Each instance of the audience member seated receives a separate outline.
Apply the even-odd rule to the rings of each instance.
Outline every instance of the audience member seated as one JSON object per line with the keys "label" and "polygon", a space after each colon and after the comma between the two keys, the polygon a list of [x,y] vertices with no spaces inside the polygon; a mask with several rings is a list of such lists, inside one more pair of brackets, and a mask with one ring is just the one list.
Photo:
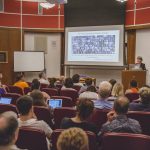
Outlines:
{"label": "audience member seated", "polygon": [[47,103],[46,102],[48,101],[45,101],[44,97],[41,91],[39,90],[33,90],[30,94],[31,98],[32,96],[33,102],[33,106],[40,106],[49,107]]}
{"label": "audience member seated", "polygon": [[83,98],[92,100],[96,100],[99,99],[99,95],[96,93],[97,91],[95,87],[93,86],[91,86],[86,89],[88,90],[84,92],[79,95],[79,98],[82,98],[83,100]]}
{"label": "audience member seated", "polygon": [[[31,97],[29,96],[22,96],[22,97],[18,99],[17,104],[17,109],[19,113],[19,120],[18,118],[19,123],[19,127],[26,127],[36,129],[38,129],[42,131],[46,134],[46,135],[49,140],[52,132],[52,130],[47,123],[42,120],[37,120],[37,119],[34,113],[33,108],[33,101]],[[33,140],[35,140],[34,138]]]}
{"label": "audience member seated", "polygon": [[74,90],[73,87],[73,82],[72,78],[66,78],[65,81],[64,86],[60,89],[64,90],[67,89],[70,90],[68,89],[73,90]]}
{"label": "audience member seated", "polygon": [[80,75],[76,74],[72,76],[73,84],[79,86],[83,86],[83,83],[80,83]]}
{"label": "audience member seated", "polygon": [[110,79],[112,80],[109,80],[109,82],[112,86],[112,90],[114,86],[117,82],[115,79]]}
{"label": "audience member seated", "polygon": [[2,84],[2,81],[3,75],[0,71],[0,87],[1,91],[0,89],[0,94],[2,94],[6,93],[6,86]]}
{"label": "audience member seated", "polygon": [[112,109],[113,108],[113,104],[110,100],[109,102],[108,99],[110,95],[112,87],[112,86],[108,81],[104,81],[100,83],[99,88],[99,94],[100,98],[99,99],[94,101],[94,107],[100,109]]}
{"label": "audience member seated", "polygon": [[130,108],[128,108],[132,111],[148,111],[149,113],[150,109],[150,88],[144,87],[139,90],[140,98],[139,103],[135,102],[130,103]]}
{"label": "audience member seated", "polygon": [[41,84],[45,84],[49,85],[49,81],[47,80],[45,72],[41,72],[39,75],[39,81]]}
{"label": "audience member seated", "polygon": [[89,144],[87,135],[82,129],[76,128],[69,128],[71,129],[64,130],[60,135],[57,141],[57,150],[89,150]]}
{"label": "audience member seated", "polygon": [[65,80],[65,76],[60,76],[60,77],[56,82],[56,86],[57,84],[60,85],[64,85]]}
{"label": "audience member seated", "polygon": [[56,84],[56,80],[57,82],[56,78],[50,78],[49,80],[49,84],[50,83],[48,87],[50,88],[54,88],[57,89]]}
{"label": "audience member seated", "polygon": [[17,74],[16,81],[14,85],[15,86],[22,88],[23,91],[25,89],[23,88],[29,87],[28,83],[26,81],[25,83],[24,75],[22,74]]}
{"label": "audience member seated", "polygon": [[17,148],[15,144],[17,140],[19,131],[18,124],[17,115],[13,112],[6,112],[0,115],[0,150],[22,150],[18,148]]}
{"label": "audience member seated", "polygon": [[92,79],[91,78],[87,78],[85,81],[85,85],[81,87],[80,92],[79,90],[79,94],[80,94],[86,91],[88,87],[90,87],[92,84]]}
{"label": "audience member seated", "polygon": [[108,120],[102,127],[101,132],[103,134],[109,132],[113,132],[130,133],[134,133],[139,134],[143,131],[141,131],[141,127],[138,121],[137,121],[133,119],[127,118],[126,114],[127,114],[129,106],[129,100],[125,97],[119,97],[114,103],[114,111],[112,111],[107,114]]}
{"label": "audience member seated", "polygon": [[76,127],[81,128],[86,131],[90,131],[95,133],[96,134],[98,133],[98,129],[97,128],[94,124],[87,122],[88,119],[91,115],[93,111],[94,107],[94,105],[92,101],[87,99],[79,99],[78,103],[77,101],[77,107],[76,105],[77,112],[75,117],[73,118],[65,118],[62,120],[61,127],[63,129],[71,128],[72,127]]}
{"label": "audience member seated", "polygon": [[132,93],[138,93],[138,85],[136,80],[131,80],[130,85],[130,89],[127,89],[125,93],[125,94]]}
{"label": "audience member seated", "polygon": [[[38,90],[40,90],[40,83],[38,79],[33,79],[31,86],[31,91]],[[45,100],[50,99],[50,96],[45,92],[41,91],[41,92],[43,95],[45,99]],[[30,95],[30,94],[31,93],[27,94]]]}
{"label": "audience member seated", "polygon": [[116,83],[113,87],[111,94],[111,97],[109,97],[109,100],[114,100],[121,96],[124,96],[124,88],[122,84],[120,83]]}

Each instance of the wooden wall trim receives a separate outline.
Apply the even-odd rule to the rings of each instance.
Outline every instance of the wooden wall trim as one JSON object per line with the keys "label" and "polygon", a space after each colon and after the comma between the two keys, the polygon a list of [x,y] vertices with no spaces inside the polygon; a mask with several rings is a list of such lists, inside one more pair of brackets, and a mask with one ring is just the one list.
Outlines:
{"label": "wooden wall trim", "polygon": [[125,26],[125,30],[128,31],[128,30],[132,30],[145,29],[150,29],[150,24],[146,24],[148,25],[143,25],[129,26]]}

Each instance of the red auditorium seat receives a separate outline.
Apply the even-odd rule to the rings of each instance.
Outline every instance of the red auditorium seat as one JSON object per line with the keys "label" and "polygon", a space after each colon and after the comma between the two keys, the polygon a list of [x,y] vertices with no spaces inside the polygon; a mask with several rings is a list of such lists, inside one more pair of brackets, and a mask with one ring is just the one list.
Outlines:
{"label": "red auditorium seat", "polygon": [[10,86],[8,86],[10,93],[16,93],[17,94],[24,95],[23,91],[20,87],[8,85]]}
{"label": "red auditorium seat", "polygon": [[25,87],[24,90],[24,94],[27,95],[30,91],[31,93],[31,88],[29,87]]}
{"label": "red auditorium seat", "polygon": [[78,92],[75,90],[69,90],[71,89],[67,90],[69,89],[63,89],[65,90],[61,90],[60,93],[61,96],[71,97],[72,99],[73,104],[75,107],[76,103],[78,96]]}
{"label": "red auditorium seat", "polygon": [[45,84],[41,83],[40,86],[40,90],[42,90],[44,88],[48,88],[48,84]]}
{"label": "red auditorium seat", "polygon": [[22,149],[35,150],[48,150],[46,138],[45,133],[35,129],[24,128],[20,128],[19,133],[18,139],[16,143],[17,146]]}
{"label": "red auditorium seat", "polygon": [[72,108],[64,107],[60,108],[55,108],[54,111],[54,115],[55,129],[59,129],[61,124],[62,119],[65,117],[66,117],[70,118],[75,116],[76,114],[76,110]]}
{"label": "red auditorium seat", "polygon": [[73,89],[77,90],[79,92],[81,88],[81,86],[77,85],[73,85]]}
{"label": "red auditorium seat", "polygon": [[8,111],[12,111],[16,113],[17,114],[18,114],[17,111],[16,106],[9,104],[0,104],[0,114]]}
{"label": "red auditorium seat", "polygon": [[72,107],[73,106],[72,102],[72,98],[63,96],[52,96],[51,99],[62,99],[62,107]]}
{"label": "red auditorium seat", "polygon": [[50,97],[53,96],[57,96],[58,94],[58,90],[53,88],[43,88],[42,91],[47,93]]}
{"label": "red auditorium seat", "polygon": [[14,93],[5,93],[7,94],[3,94],[2,97],[5,97],[12,98],[11,104],[16,105],[16,103],[17,99],[21,97],[22,95]]}
{"label": "red auditorium seat", "polygon": [[139,112],[134,111],[130,111],[128,114],[128,117],[136,120],[139,121],[140,124],[143,132],[143,134],[149,135],[150,137],[150,112],[141,112],[137,111]]}
{"label": "red auditorium seat", "polygon": [[101,150],[149,150],[150,148],[150,137],[145,135],[139,134],[120,133],[108,133],[104,135],[102,141],[102,146]]}
{"label": "red auditorium seat", "polygon": [[[96,135],[93,133],[88,131],[85,133],[87,133],[89,141],[89,150],[97,150],[98,148],[96,141]],[[57,147],[56,146],[58,138],[60,134],[63,130],[64,129],[58,129],[54,130],[51,136],[52,149],[50,150],[57,150]]]}
{"label": "red auditorium seat", "polygon": [[124,95],[129,99],[130,103],[131,102],[135,100],[139,99],[139,93],[128,93]]}
{"label": "red auditorium seat", "polygon": [[50,112],[50,110],[51,109],[40,106],[34,106],[34,112],[37,117],[38,120],[42,120],[46,122],[53,130],[54,127],[54,123],[53,125],[52,118],[53,118]]}

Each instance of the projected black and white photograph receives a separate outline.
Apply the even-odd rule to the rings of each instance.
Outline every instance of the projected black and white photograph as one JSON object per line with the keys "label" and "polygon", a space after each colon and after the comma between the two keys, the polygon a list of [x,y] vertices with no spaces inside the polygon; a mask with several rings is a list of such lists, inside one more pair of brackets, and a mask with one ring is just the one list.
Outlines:
{"label": "projected black and white photograph", "polygon": [[72,39],[72,53],[75,54],[114,54],[115,52],[115,35],[93,35],[89,36],[73,36]]}

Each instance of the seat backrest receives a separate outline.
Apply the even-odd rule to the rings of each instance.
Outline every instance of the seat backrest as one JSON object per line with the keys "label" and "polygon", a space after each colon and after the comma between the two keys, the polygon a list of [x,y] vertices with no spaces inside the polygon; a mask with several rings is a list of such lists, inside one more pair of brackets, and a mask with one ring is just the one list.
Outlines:
{"label": "seat backrest", "polygon": [[150,148],[150,137],[145,135],[139,134],[120,133],[108,133],[103,136],[102,143],[102,149],[100,150],[149,150]]}
{"label": "seat backrest", "polygon": [[45,133],[40,131],[40,130],[25,128],[20,128],[19,133],[18,139],[16,143],[17,146],[22,149],[37,150],[48,150],[46,137]]}
{"label": "seat backrest", "polygon": [[18,114],[17,111],[16,106],[9,104],[0,104],[0,114],[8,111],[12,111],[16,113],[17,114]]}
{"label": "seat backrest", "polygon": [[52,96],[51,99],[62,99],[62,107],[72,107],[73,106],[72,99],[73,98],[62,96]]}
{"label": "seat backrest", "polygon": [[59,129],[63,118],[66,117],[70,118],[75,116],[76,114],[76,110],[73,108],[63,107],[61,108],[55,108],[54,111],[54,115],[55,129]]}
{"label": "seat backrest", "polygon": [[16,103],[17,99],[21,97],[21,95],[20,94],[12,93],[6,93],[1,96],[5,97],[12,98],[11,104],[16,105]]}
{"label": "seat backrest", "polygon": [[41,106],[34,106],[34,112],[37,117],[38,120],[43,120],[44,121],[53,129],[54,126],[52,120],[52,116],[49,108],[48,108]]}
{"label": "seat backrest", "polygon": [[107,113],[110,111],[108,110],[94,109],[94,110],[88,121],[95,124],[100,130],[102,126],[105,122],[106,124],[107,118]]}
{"label": "seat backrest", "polygon": [[[52,150],[57,150],[57,146],[56,146],[58,138],[62,131],[65,131],[62,129],[57,129],[55,130],[54,130],[51,136]],[[89,150],[97,150],[98,148],[97,149],[96,139],[96,135],[93,133],[88,131],[85,133],[87,133],[89,141]]]}
{"label": "seat backrest", "polygon": [[130,103],[131,102],[135,100],[139,99],[139,93],[128,93],[124,95],[129,99]]}
{"label": "seat backrest", "polygon": [[73,85],[73,89],[77,90],[79,92],[81,88],[81,86],[77,85]]}
{"label": "seat backrest", "polygon": [[76,90],[72,90],[68,89],[70,90],[66,89],[64,89],[60,91],[60,95],[62,96],[71,97],[72,99],[73,104],[75,107],[77,99],[79,96],[77,91]]}
{"label": "seat backrest", "polygon": [[24,90],[24,94],[27,95],[30,91],[31,93],[31,88],[29,87],[25,87]]}
{"label": "seat backrest", "polygon": [[42,91],[45,92],[50,96],[57,96],[58,94],[58,90],[53,88],[43,88]]}
{"label": "seat backrest", "polygon": [[129,111],[127,115],[128,117],[136,120],[139,121],[140,124],[143,132],[143,134],[150,135],[150,112],[140,112],[136,111],[138,112],[134,111]]}
{"label": "seat backrest", "polygon": [[48,84],[45,84],[41,83],[40,86],[40,90],[42,90],[44,88],[48,88]]}
{"label": "seat backrest", "polygon": [[22,89],[19,87],[10,85],[8,86],[9,88],[10,93],[14,93],[22,95],[24,94]]}

